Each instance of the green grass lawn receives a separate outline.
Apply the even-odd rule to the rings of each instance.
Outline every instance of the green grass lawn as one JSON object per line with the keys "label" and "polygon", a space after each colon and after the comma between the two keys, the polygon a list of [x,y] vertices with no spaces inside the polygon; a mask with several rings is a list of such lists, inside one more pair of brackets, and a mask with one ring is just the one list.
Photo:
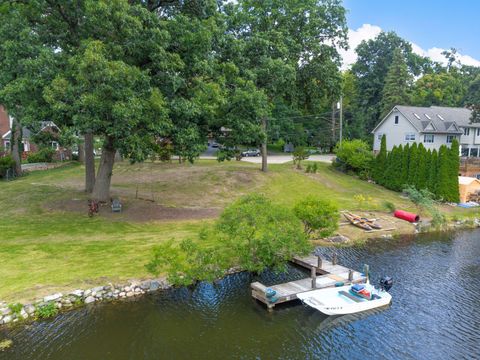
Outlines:
{"label": "green grass lawn", "polygon": [[[341,209],[362,210],[384,210],[382,202],[389,201],[404,209],[414,210],[413,204],[396,193],[340,173],[334,170],[327,164],[319,164],[318,174],[309,174],[293,169],[292,164],[270,165],[268,174],[261,173],[258,165],[235,161],[226,163],[203,160],[193,165],[148,163],[131,165],[125,162],[115,165],[111,192],[122,199],[126,210],[120,215],[111,215],[108,210],[93,218],[87,217],[86,196],[82,191],[84,170],[78,163],[51,170],[35,172],[13,182],[0,182],[0,205],[2,212],[0,219],[0,300],[17,301],[51,293],[58,290],[66,290],[149,276],[144,266],[149,260],[155,245],[172,238],[179,240],[195,235],[201,227],[213,223],[212,215],[189,218],[189,212],[179,220],[174,218],[148,220],[148,216],[159,207],[168,213],[168,209],[195,211],[220,210],[240,196],[250,192],[263,192],[276,203],[291,206],[307,195],[315,195],[335,201]],[[137,192],[154,198],[156,203],[135,199]],[[134,215],[143,210],[145,217],[140,222]],[[473,214],[462,209],[452,212],[458,215]],[[356,201],[353,196],[361,194],[366,201]]]}

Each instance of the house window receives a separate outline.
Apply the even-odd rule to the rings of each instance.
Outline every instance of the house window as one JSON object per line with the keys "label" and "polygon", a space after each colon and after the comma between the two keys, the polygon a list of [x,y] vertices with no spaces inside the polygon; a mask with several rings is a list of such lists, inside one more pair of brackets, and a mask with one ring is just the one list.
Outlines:
{"label": "house window", "polygon": [[415,133],[406,133],[405,136],[405,141],[415,141]]}
{"label": "house window", "polygon": [[382,133],[378,133],[377,136],[377,138],[380,142],[382,140],[383,134]]}
{"label": "house window", "polygon": [[54,150],[59,150],[59,146],[58,142],[54,141],[53,142],[52,140],[51,145]]}
{"label": "house window", "polygon": [[22,140],[23,147],[23,151],[28,152],[30,151],[30,147],[29,144],[30,146],[29,142],[24,140],[23,142]]}
{"label": "house window", "polygon": [[447,135],[446,142],[446,143],[450,143],[449,144],[453,142],[453,139],[455,139],[455,136],[453,135]]}
{"label": "house window", "polygon": [[10,142],[9,141],[5,141],[4,145],[4,149],[6,150],[10,149]]}
{"label": "house window", "polygon": [[478,148],[471,148],[470,151],[470,155],[468,156],[473,157],[478,157]]}
{"label": "house window", "polygon": [[470,128],[464,128],[464,134],[465,136],[469,136],[470,134]]}
{"label": "house window", "polygon": [[434,143],[434,135],[432,134],[425,134],[424,137],[424,143]]}
{"label": "house window", "polygon": [[475,135],[480,136],[480,128],[477,128],[477,134]]}
{"label": "house window", "polygon": [[463,147],[462,146],[461,152],[461,156],[464,157],[468,157],[469,155],[469,148]]}
{"label": "house window", "polygon": [[397,115],[395,115],[395,118],[394,123],[397,124],[399,123],[399,116]]}

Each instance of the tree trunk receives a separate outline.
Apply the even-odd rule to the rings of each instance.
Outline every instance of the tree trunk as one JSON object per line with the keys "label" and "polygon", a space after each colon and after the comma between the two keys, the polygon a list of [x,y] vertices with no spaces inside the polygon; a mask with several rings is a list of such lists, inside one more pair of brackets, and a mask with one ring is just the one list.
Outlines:
{"label": "tree trunk", "polygon": [[21,161],[20,146],[19,142],[21,137],[21,127],[18,121],[14,118],[12,123],[11,138],[11,151],[12,157],[15,162],[15,175],[17,176],[21,176],[22,174]]}
{"label": "tree trunk", "polygon": [[110,200],[110,189],[111,179],[116,151],[113,146],[113,138],[107,138],[105,144],[102,149],[102,153],[99,167],[93,190],[92,197],[95,200],[101,202],[106,202]]}
{"label": "tree trunk", "polygon": [[262,165],[262,170],[263,172],[267,172],[268,168],[267,161],[267,120],[268,119],[264,118],[262,120],[262,130],[264,131],[264,135],[265,135],[264,141],[261,145]]}
{"label": "tree trunk", "polygon": [[93,133],[89,132],[84,135],[84,141],[85,163],[85,190],[88,194],[92,192],[95,184],[95,170],[94,147],[94,142]]}
{"label": "tree trunk", "polygon": [[78,160],[81,164],[85,164],[85,155],[84,144],[83,142],[79,142],[78,145]]}

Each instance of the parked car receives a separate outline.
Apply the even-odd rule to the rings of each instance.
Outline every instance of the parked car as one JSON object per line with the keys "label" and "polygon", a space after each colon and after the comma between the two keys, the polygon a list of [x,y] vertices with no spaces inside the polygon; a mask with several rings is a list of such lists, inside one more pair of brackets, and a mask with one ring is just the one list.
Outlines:
{"label": "parked car", "polygon": [[257,157],[261,155],[261,154],[260,150],[256,149],[249,149],[247,150],[242,152],[241,155],[244,157]]}
{"label": "parked car", "polygon": [[[76,150],[72,150],[72,155],[78,156],[78,149]],[[97,156],[97,154],[96,150],[93,150],[94,157],[95,156]]]}

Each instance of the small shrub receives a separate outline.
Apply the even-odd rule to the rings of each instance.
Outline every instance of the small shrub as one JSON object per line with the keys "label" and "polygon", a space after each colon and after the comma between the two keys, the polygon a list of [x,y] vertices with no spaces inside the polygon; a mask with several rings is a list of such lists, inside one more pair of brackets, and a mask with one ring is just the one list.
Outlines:
{"label": "small shrub", "polygon": [[435,207],[434,194],[427,190],[423,189],[419,191],[412,186],[407,186],[403,191],[409,198],[419,209],[427,211],[431,215],[432,219],[431,225],[436,228],[442,228],[446,223],[446,217]]}
{"label": "small shrub", "polygon": [[38,152],[28,155],[27,160],[28,163],[40,163],[44,162],[49,163],[53,161],[53,157],[55,154],[55,150],[54,150],[50,148],[43,148],[38,151]]}
{"label": "small shrub", "polygon": [[10,155],[6,155],[8,156],[0,157],[0,178],[2,178],[6,176],[6,174],[9,169],[13,169],[15,165],[15,161],[13,159]]}
{"label": "small shrub", "polygon": [[332,203],[328,201],[313,197],[308,197],[295,205],[294,210],[295,215],[301,220],[304,225],[304,230],[307,235],[310,236],[318,235],[320,237],[324,237],[332,235],[338,227],[339,215],[338,208]]}
{"label": "small shrub", "polygon": [[8,307],[12,312],[13,313],[18,316],[20,313],[23,307],[23,305],[19,303],[11,303],[13,304],[9,304]]}
{"label": "small shrub", "polygon": [[311,168],[311,172],[313,173],[317,173],[318,169],[318,165],[315,161],[315,164],[314,162]]}
{"label": "small shrub", "polygon": [[42,306],[36,308],[35,313],[36,317],[43,319],[52,317],[56,315],[58,313],[58,309],[56,307],[54,302],[50,302]]}
{"label": "small shrub", "polygon": [[393,213],[396,209],[396,207],[392,202],[386,201],[383,204],[384,208],[388,210],[388,211]]}
{"label": "small shrub", "polygon": [[358,140],[349,140],[343,141],[341,145],[337,144],[334,150],[337,158],[335,166],[346,171],[350,170],[360,175],[364,178],[368,178],[370,173],[371,173],[374,157],[370,147],[366,142],[356,139]]}
{"label": "small shrub", "polygon": [[445,215],[443,214],[437,209],[433,207],[434,208],[430,208],[429,211],[432,217],[431,225],[435,228],[441,228],[445,225],[447,221]]}
{"label": "small shrub", "polygon": [[296,147],[292,154],[294,163],[295,164],[297,165],[297,169],[301,169],[301,162],[309,158],[309,154],[308,153],[305,149],[304,147],[298,146],[300,147]]}
{"label": "small shrub", "polygon": [[414,204],[421,208],[423,207],[425,208],[432,207],[434,203],[434,194],[427,190],[426,189],[418,190],[414,187],[409,185],[403,189],[403,191]]}
{"label": "small shrub", "polygon": [[310,173],[312,172],[312,168],[311,164],[308,164],[305,171],[306,173]]}

